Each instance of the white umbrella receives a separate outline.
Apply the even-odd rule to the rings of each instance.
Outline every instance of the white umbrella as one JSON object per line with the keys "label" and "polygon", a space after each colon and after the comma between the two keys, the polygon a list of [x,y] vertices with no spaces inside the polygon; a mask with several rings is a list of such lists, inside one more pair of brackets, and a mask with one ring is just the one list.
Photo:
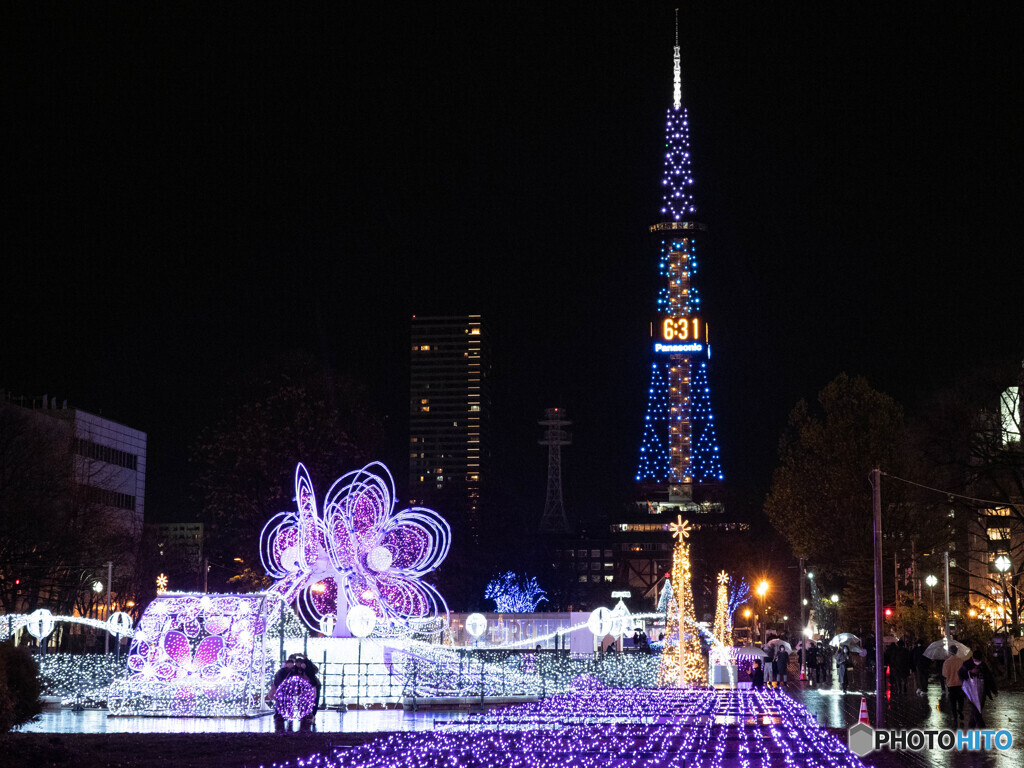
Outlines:
{"label": "white umbrella", "polygon": [[777,652],[780,648],[789,654],[793,654],[793,649],[789,643],[779,638],[775,638],[767,643],[764,647],[767,649],[770,648],[774,648]]}
{"label": "white umbrella", "polygon": [[859,649],[861,643],[861,639],[851,633],[840,633],[833,637],[830,642],[830,645],[834,647],[846,646],[849,648],[857,647]]}
{"label": "white umbrella", "polygon": [[747,645],[737,648],[735,648],[733,654],[737,658],[766,658],[768,654],[763,651],[762,649],[752,645]]}
{"label": "white umbrella", "polygon": [[961,643],[949,642],[947,647],[947,640],[943,639],[931,643],[923,652],[925,657],[934,660],[944,660],[950,655],[954,653],[961,658],[966,658],[971,655],[970,649],[965,645]]}

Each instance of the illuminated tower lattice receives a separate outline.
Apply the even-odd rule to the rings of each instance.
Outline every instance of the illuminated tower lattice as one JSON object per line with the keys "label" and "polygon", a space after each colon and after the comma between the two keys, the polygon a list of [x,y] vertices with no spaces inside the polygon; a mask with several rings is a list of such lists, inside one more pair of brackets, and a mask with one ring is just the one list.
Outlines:
{"label": "illuminated tower lattice", "polygon": [[661,221],[650,228],[659,248],[659,272],[662,282],[656,302],[656,318],[652,324],[654,350],[646,414],[636,478],[645,488],[667,494],[668,502],[693,502],[693,485],[723,480],[707,375],[707,363],[710,358],[707,327],[701,315],[701,300],[693,281],[698,271],[697,244],[706,227],[697,219],[693,193],[688,116],[681,99],[680,51],[677,34],[674,56],[674,101],[667,118]]}
{"label": "illuminated tower lattice", "polygon": [[668,525],[676,541],[673,551],[673,565],[671,574],[672,596],[670,597],[666,619],[665,646],[662,653],[658,676],[658,685],[662,687],[693,685],[705,685],[707,681],[707,671],[703,657],[695,615],[692,587],[692,578],[688,538],[690,531],[690,523],[677,516],[677,522]]}
{"label": "illuminated tower lattice", "polygon": [[565,418],[564,409],[550,408],[545,410],[546,418],[538,423],[547,428],[543,438],[538,444],[548,446],[548,479],[545,505],[539,528],[541,533],[570,533],[570,528],[564,507],[561,477],[561,447],[571,444],[571,435],[564,428],[572,423]]}

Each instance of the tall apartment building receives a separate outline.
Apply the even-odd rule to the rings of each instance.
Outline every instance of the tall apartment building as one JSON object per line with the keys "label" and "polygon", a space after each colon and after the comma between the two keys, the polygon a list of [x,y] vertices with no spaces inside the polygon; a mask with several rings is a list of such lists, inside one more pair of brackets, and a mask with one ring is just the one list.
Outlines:
{"label": "tall apartment building", "polygon": [[410,436],[410,465],[409,483],[411,503],[436,510],[452,523],[461,533],[476,542],[479,538],[480,506],[485,490],[490,450],[489,445],[490,392],[489,383],[490,350],[488,337],[479,314],[448,317],[413,317],[411,325]]}

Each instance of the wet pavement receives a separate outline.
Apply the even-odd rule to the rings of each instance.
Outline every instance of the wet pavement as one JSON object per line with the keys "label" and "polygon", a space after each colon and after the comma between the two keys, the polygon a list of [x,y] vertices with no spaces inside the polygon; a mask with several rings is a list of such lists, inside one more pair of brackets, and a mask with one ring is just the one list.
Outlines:
{"label": "wet pavement", "polygon": [[[906,751],[891,756],[896,760],[880,760],[875,752],[864,759],[867,764],[904,765],[910,768],[1024,768],[1024,691],[1003,691],[994,699],[986,702],[983,713],[988,729],[1009,731],[1014,737],[1013,748],[1003,752],[992,750],[984,752],[945,752],[935,750],[917,753]],[[875,690],[864,690],[854,683],[845,695],[835,679],[823,685],[815,685],[807,681],[800,681],[791,674],[786,691],[803,704],[822,726],[831,729],[845,729],[858,722],[862,698],[866,701],[870,721],[875,724]],[[940,684],[937,680],[932,680],[925,696],[917,695],[910,685],[906,694],[893,694],[887,691],[886,702],[886,727],[896,729],[956,729]],[[960,729],[967,727],[961,722]]]}
{"label": "wet pavement", "polygon": [[[44,712],[38,721],[23,726],[18,731],[28,733],[176,733],[272,733],[274,728],[273,718],[269,715],[262,717],[224,717],[196,718],[108,716],[107,710],[91,709],[76,711],[65,709],[58,711]],[[466,717],[458,714],[442,712],[422,713],[406,713],[399,709],[381,710],[320,711],[316,717],[317,730],[321,732],[345,732],[354,733],[410,731],[427,731]]]}

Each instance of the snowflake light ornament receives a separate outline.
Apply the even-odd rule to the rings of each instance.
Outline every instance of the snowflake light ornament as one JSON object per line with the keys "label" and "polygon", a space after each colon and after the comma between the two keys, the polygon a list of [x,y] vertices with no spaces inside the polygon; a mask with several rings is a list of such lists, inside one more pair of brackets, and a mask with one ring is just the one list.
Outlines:
{"label": "snowflake light ornament", "polygon": [[261,551],[267,574],[278,581],[272,589],[289,602],[295,599],[297,611],[310,629],[333,626],[335,635],[348,634],[345,619],[349,606],[363,605],[373,611],[383,628],[409,627],[412,623],[434,621],[449,614],[446,603],[434,587],[419,580],[438,567],[449,551],[451,535],[447,522],[431,509],[413,508],[395,512],[394,482],[385,465],[376,462],[340,477],[329,489],[322,511],[318,511],[309,477],[301,463],[296,469],[296,492],[297,512],[281,512],[268,522],[261,537]]}

